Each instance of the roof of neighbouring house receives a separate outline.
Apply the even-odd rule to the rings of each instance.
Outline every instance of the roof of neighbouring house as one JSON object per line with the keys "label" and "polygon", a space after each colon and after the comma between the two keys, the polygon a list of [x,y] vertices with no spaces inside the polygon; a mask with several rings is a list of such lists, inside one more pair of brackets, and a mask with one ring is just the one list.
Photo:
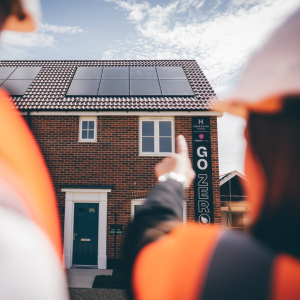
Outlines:
{"label": "roof of neighbouring house", "polygon": [[244,175],[239,172],[235,170],[236,171],[234,171],[221,175],[219,179],[220,181],[220,186],[221,186],[229,180],[235,177],[236,176],[240,177],[241,179],[246,180],[246,179],[245,175]]}
{"label": "roof of neighbouring house", "polygon": [[[88,110],[141,111],[145,110],[150,111],[183,111],[190,111],[209,110],[214,102],[217,98],[215,93],[204,74],[195,60],[94,60],[44,61],[33,61],[26,60],[22,61],[1,61],[0,67],[43,67],[22,97],[13,96],[14,105],[21,110],[42,111]],[[186,97],[154,96],[146,96],[142,97],[138,96],[107,97],[99,96],[87,97],[83,96],[79,97],[74,97],[66,96],[69,87],[77,67],[161,67],[165,66],[174,67],[182,67],[195,96]]]}

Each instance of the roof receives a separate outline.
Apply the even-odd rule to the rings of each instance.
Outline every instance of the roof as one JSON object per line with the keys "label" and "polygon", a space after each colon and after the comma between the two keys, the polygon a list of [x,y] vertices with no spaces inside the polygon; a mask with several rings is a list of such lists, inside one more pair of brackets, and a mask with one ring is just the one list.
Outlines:
{"label": "roof", "polygon": [[[96,111],[100,110],[119,111],[143,111],[141,110],[154,111],[160,110],[169,111],[190,111],[209,110],[214,102],[217,98],[215,93],[204,74],[195,60],[92,60],[87,60],[83,61],[79,60],[43,61],[36,60],[36,61],[25,60],[23,61],[1,61],[0,66],[5,67],[42,67],[41,71],[25,93],[23,97],[12,97],[15,106],[22,111],[28,110],[35,111],[77,111],[92,110]],[[154,66],[181,66],[184,70],[195,95],[194,97],[107,97],[67,97],[65,96],[73,77],[77,67],[94,67],[96,66],[111,67],[133,66],[143,66],[147,67]]]}
{"label": "roof", "polygon": [[235,170],[236,171],[234,171],[221,175],[219,181],[220,179],[220,186],[221,186],[228,181],[234,177],[237,176],[244,180],[246,180],[246,177],[242,174],[239,172]]}

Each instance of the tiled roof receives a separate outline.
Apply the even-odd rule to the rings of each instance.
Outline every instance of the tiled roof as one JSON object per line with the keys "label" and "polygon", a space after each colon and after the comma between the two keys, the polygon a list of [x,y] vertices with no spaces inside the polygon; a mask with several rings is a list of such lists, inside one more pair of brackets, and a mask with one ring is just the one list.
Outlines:
{"label": "tiled roof", "polygon": [[[115,110],[119,111],[164,110],[208,110],[216,99],[216,95],[204,74],[195,60],[92,60],[82,61],[78,60],[68,61],[29,61],[1,61],[0,66],[7,67],[11,66],[18,67],[35,67],[39,66],[43,68],[26,92],[23,97],[13,97],[14,105],[21,110],[25,110],[44,111],[49,110],[53,111],[66,110]],[[117,67],[126,66],[143,66],[147,67],[152,66],[181,66],[184,70],[195,95],[195,97],[97,97],[66,97],[65,95],[75,72],[76,68],[81,66],[86,67],[102,66],[106,67],[113,66]]]}

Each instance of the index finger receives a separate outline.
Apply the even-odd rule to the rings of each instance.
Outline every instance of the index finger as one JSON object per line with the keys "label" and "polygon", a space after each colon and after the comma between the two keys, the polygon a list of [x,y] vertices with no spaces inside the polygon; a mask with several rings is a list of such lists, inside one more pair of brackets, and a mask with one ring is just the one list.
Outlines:
{"label": "index finger", "polygon": [[188,149],[186,141],[183,135],[179,135],[177,138],[177,145],[178,153],[180,154],[184,154],[188,155]]}

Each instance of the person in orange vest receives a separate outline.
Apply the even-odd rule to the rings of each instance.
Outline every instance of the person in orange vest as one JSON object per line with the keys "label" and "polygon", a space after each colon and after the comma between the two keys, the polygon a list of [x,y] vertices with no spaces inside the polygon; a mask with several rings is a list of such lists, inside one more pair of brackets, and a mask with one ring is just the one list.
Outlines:
{"label": "person in orange vest", "polygon": [[300,9],[277,30],[260,51],[253,56],[245,70],[238,88],[234,94],[225,101],[216,104],[215,109],[232,113],[244,117],[247,121],[245,136],[247,143],[245,162],[245,173],[247,177],[246,189],[250,196],[251,214],[250,235],[244,235],[235,231],[225,230],[216,225],[204,227],[193,222],[182,226],[182,201],[184,197],[184,188],[190,186],[195,176],[189,159],[187,145],[183,136],[179,136],[177,140],[178,153],[163,160],[156,166],[155,171],[159,182],[151,191],[143,207],[137,212],[133,221],[129,227],[124,247],[125,277],[129,292],[129,299],[146,300],[166,300],[171,299],[200,300],[254,300],[293,300],[300,299],[300,156]]}
{"label": "person in orange vest", "polygon": [[[17,109],[13,108],[13,103],[6,91],[0,88],[0,227],[0,299],[29,299],[34,300],[49,299],[64,300],[68,299],[67,285],[64,273],[62,269],[62,255],[61,234],[55,194],[50,176],[41,152],[29,128]],[[39,2],[31,0],[1,0],[0,5],[0,29],[27,32],[35,30],[37,22]]]}

